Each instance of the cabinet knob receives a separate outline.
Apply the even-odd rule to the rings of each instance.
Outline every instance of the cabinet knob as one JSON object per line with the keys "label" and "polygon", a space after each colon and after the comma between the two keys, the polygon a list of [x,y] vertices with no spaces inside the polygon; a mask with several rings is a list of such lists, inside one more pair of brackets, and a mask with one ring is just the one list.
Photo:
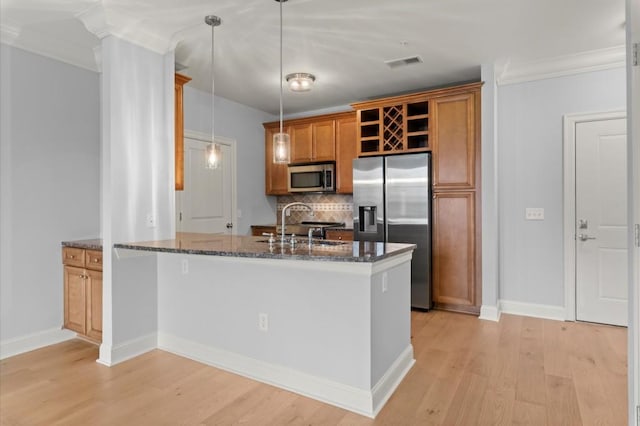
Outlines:
{"label": "cabinet knob", "polygon": [[68,256],[70,259],[74,259],[75,257],[75,255],[70,255]]}
{"label": "cabinet knob", "polygon": [[95,263],[99,263],[99,259],[98,258],[94,258],[93,261]]}

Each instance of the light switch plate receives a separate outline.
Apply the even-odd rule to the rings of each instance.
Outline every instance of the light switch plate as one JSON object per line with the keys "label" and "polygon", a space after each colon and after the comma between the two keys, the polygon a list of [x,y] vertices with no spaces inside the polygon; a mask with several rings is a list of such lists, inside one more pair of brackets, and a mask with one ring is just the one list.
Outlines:
{"label": "light switch plate", "polygon": [[526,211],[525,216],[526,220],[544,220],[544,208],[526,208]]}

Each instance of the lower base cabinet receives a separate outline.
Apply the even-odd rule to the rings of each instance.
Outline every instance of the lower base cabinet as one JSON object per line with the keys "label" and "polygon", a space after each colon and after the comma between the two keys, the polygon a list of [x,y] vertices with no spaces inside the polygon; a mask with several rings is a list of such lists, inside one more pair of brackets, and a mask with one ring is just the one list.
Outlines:
{"label": "lower base cabinet", "polygon": [[433,215],[433,293],[434,307],[455,311],[479,314],[480,308],[478,304],[477,273],[476,220],[476,191],[471,191],[434,192]]}
{"label": "lower base cabinet", "polygon": [[102,336],[102,251],[88,250],[64,246],[63,251],[64,277],[64,328],[74,331],[94,341],[101,342]]}

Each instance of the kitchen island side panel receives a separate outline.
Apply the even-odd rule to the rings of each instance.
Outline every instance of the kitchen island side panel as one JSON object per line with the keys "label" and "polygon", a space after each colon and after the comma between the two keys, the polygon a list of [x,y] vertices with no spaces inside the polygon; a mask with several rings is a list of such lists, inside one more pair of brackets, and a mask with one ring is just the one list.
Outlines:
{"label": "kitchen island side panel", "polygon": [[[333,272],[328,262],[317,262],[230,258],[224,257],[158,253],[158,330],[160,335],[164,334],[209,347],[273,364],[364,390],[371,390],[371,324],[370,279],[367,275]],[[268,331],[259,330],[259,314],[267,314]],[[368,265],[349,265],[357,270]],[[187,264],[188,273],[183,273],[183,261]]]}

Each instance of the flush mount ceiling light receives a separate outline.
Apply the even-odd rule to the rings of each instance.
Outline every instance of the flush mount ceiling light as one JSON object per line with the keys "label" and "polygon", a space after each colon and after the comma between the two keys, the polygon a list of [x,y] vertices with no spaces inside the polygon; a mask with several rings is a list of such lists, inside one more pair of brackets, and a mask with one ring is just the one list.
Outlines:
{"label": "flush mount ceiling light", "polygon": [[316,78],[313,74],[307,73],[294,73],[286,75],[286,80],[289,85],[290,90],[297,92],[302,92],[310,90]]}
{"label": "flush mount ceiling light", "polygon": [[280,120],[279,133],[274,134],[273,139],[273,163],[288,164],[290,160],[290,138],[289,134],[283,132],[283,93],[282,48],[282,33],[283,23],[282,14],[282,4],[288,0],[274,0],[280,3],[279,10],[280,8],[280,89]]}
{"label": "flush mount ceiling light", "polygon": [[222,160],[222,151],[220,145],[215,142],[215,109],[214,111],[215,104],[214,91],[215,87],[214,82],[214,37],[215,27],[221,25],[222,21],[218,16],[212,15],[205,16],[205,23],[211,26],[211,86],[212,92],[211,99],[212,131],[211,135],[212,135],[211,143],[206,150],[206,167],[209,169],[215,169],[219,168]]}

